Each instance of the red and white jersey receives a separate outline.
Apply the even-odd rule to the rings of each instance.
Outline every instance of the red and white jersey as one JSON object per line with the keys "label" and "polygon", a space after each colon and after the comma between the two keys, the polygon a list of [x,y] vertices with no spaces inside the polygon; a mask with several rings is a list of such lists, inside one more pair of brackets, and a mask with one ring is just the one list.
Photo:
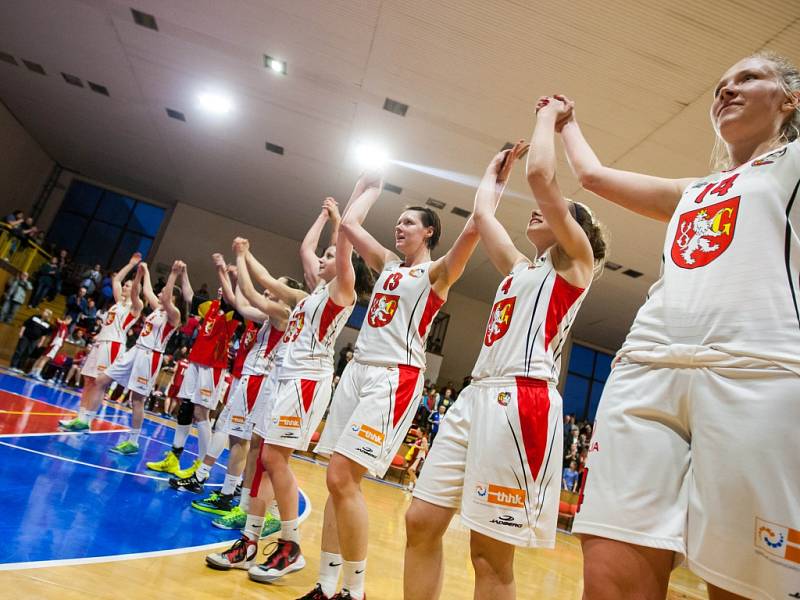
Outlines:
{"label": "red and white jersey", "polygon": [[430,325],[444,302],[432,289],[429,272],[432,263],[428,262],[408,267],[397,260],[386,264],[375,285],[366,316],[358,337],[354,352],[354,359],[362,363],[381,366],[389,366],[401,364],[425,369],[426,361],[425,348]]}
{"label": "red and white jersey", "polygon": [[50,348],[55,347],[60,347],[63,343],[67,336],[68,332],[68,328],[67,324],[61,321],[58,321],[58,327],[50,343]]}
{"label": "red and white jersey", "polygon": [[197,337],[192,347],[188,358],[190,362],[203,366],[224,369],[228,367],[228,345],[233,334],[238,326],[239,322],[230,318],[222,311],[220,300],[214,300],[202,304],[198,309],[203,319],[198,331]]}
{"label": "red and white jersey", "polygon": [[558,382],[561,352],[569,330],[589,289],[580,288],[572,285],[556,272],[548,252],[534,263],[524,261],[518,262],[498,287],[483,340],[482,348],[472,373],[474,380],[492,377],[523,377]]}
{"label": "red and white jersey", "polygon": [[184,378],[187,367],[188,369],[189,363],[187,359],[178,360],[175,364],[172,380],[170,386],[170,390],[174,390],[175,394],[170,394],[170,396],[175,396],[180,388]]}
{"label": "red and white jersey", "polygon": [[149,314],[144,320],[140,334],[136,344],[137,346],[154,351],[159,353],[163,353],[169,340],[176,330],[174,326],[169,323],[168,317],[166,311],[162,309],[158,309]]}
{"label": "red and white jersey", "polygon": [[314,291],[299,302],[291,314],[283,340],[287,348],[280,374],[281,379],[301,378],[319,380],[332,374],[334,370],[334,344],[353,309],[354,304],[344,307],[337,305],[330,296],[329,284],[319,283]]}
{"label": "red and white jersey", "polygon": [[660,279],[651,287],[646,302],[639,311],[620,353],[630,355],[631,360],[648,361],[649,355],[663,353],[672,346],[692,347],[697,355],[693,362],[724,363],[734,357],[759,359],[800,373],[800,183],[800,142],[795,141],[730,171],[711,175],[687,186],[667,228]]}
{"label": "red and white jersey", "polygon": [[259,332],[259,328],[253,321],[245,320],[245,329],[239,340],[239,345],[232,364],[231,373],[237,379],[242,377],[243,369],[247,358],[253,346],[256,342],[257,336]]}
{"label": "red and white jersey", "polygon": [[127,339],[127,333],[139,318],[131,314],[132,306],[131,302],[117,302],[109,309],[102,327],[100,331],[95,338],[95,342],[116,342],[125,344]]}
{"label": "red and white jersey", "polygon": [[263,324],[257,333],[256,339],[245,360],[242,374],[247,375],[269,375],[277,363],[282,360],[287,346],[282,341],[285,331],[274,326],[268,319]]}

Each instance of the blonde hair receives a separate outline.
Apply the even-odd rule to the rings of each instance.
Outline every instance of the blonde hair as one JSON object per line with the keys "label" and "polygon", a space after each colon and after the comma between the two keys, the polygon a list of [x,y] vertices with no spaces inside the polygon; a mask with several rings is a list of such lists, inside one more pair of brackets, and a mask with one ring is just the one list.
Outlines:
{"label": "blonde hair", "polygon": [[[796,94],[800,91],[800,70],[786,57],[770,51],[760,51],[746,58],[761,58],[770,64],[774,70],[779,83],[787,98],[800,100]],[[800,101],[795,106],[794,110],[782,125],[778,137],[773,141],[776,147],[793,141],[800,138]],[[717,170],[724,170],[733,166],[725,144],[717,133],[711,157],[711,168]]]}

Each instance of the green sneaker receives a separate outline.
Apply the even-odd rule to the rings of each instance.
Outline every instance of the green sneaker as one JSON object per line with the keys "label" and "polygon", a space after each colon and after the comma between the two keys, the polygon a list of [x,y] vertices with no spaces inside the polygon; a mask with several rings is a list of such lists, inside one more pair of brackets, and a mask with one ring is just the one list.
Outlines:
{"label": "green sneaker", "polygon": [[134,455],[138,453],[139,449],[138,445],[128,440],[122,442],[109,450],[111,452],[123,455]]}
{"label": "green sneaker", "polygon": [[195,509],[204,512],[220,515],[226,515],[233,509],[234,503],[234,499],[233,494],[227,495],[215,492],[205,499],[193,501],[191,506]]}
{"label": "green sneaker", "polygon": [[268,513],[265,519],[264,524],[262,528],[260,539],[263,539],[273,534],[281,531],[281,521]]}
{"label": "green sneaker", "polygon": [[240,530],[244,528],[246,524],[247,514],[237,505],[229,512],[213,520],[212,525],[220,529],[233,530]]}
{"label": "green sneaker", "polygon": [[180,479],[186,479],[190,477],[195,473],[203,460],[197,459],[188,467],[184,469],[175,471],[174,474],[175,478]]}
{"label": "green sneaker", "polygon": [[59,429],[69,432],[82,432],[90,430],[90,424],[86,422],[81,420],[76,417],[72,420],[66,423],[59,424]]}

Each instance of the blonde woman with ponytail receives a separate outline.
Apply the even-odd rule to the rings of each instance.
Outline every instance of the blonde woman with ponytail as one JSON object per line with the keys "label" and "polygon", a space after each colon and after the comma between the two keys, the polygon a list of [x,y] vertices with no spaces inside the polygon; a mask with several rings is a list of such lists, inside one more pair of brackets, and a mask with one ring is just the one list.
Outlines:
{"label": "blonde woman with ponytail", "polygon": [[800,419],[800,105],[800,71],[786,59],[768,52],[742,59],[725,72],[714,88],[709,115],[718,139],[714,173],[701,178],[666,179],[604,167],[584,139],[572,112],[559,122],[567,155],[584,188],[639,214],[667,223],[661,277],[652,287],[619,354],[600,403],[581,506],[573,530],[581,536],[584,556],[584,599],[665,598],[671,569],[683,561],[707,583],[710,600],[741,598],[783,599],[800,594],[800,500],[800,438],[795,431]]}

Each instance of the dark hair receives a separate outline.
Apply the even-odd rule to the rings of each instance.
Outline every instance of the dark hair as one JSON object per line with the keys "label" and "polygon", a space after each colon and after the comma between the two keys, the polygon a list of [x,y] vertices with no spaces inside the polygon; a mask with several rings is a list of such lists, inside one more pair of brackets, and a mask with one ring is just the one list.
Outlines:
{"label": "dark hair", "polygon": [[355,291],[358,298],[367,298],[371,295],[375,282],[375,276],[371,270],[360,256],[354,252],[351,258],[355,274]]}
{"label": "dark hair", "polygon": [[406,211],[410,211],[412,210],[420,213],[423,227],[433,227],[433,233],[431,237],[426,239],[426,244],[429,249],[434,249],[438,244],[441,234],[441,223],[438,214],[429,207],[415,206],[406,207]]}
{"label": "dark hair", "polygon": [[187,308],[186,302],[183,297],[182,292],[176,285],[172,291],[172,300],[174,305],[180,314],[180,320],[182,324],[186,316]]}
{"label": "dark hair", "polygon": [[286,276],[282,276],[283,279],[285,279],[285,284],[292,289],[301,290],[305,289],[304,285],[298,281],[290,277]]}
{"label": "dark hair", "polygon": [[601,269],[606,259],[608,249],[605,232],[603,226],[595,220],[593,215],[583,204],[573,201],[569,201],[569,211],[581,227],[589,240],[593,253],[596,269]]}

